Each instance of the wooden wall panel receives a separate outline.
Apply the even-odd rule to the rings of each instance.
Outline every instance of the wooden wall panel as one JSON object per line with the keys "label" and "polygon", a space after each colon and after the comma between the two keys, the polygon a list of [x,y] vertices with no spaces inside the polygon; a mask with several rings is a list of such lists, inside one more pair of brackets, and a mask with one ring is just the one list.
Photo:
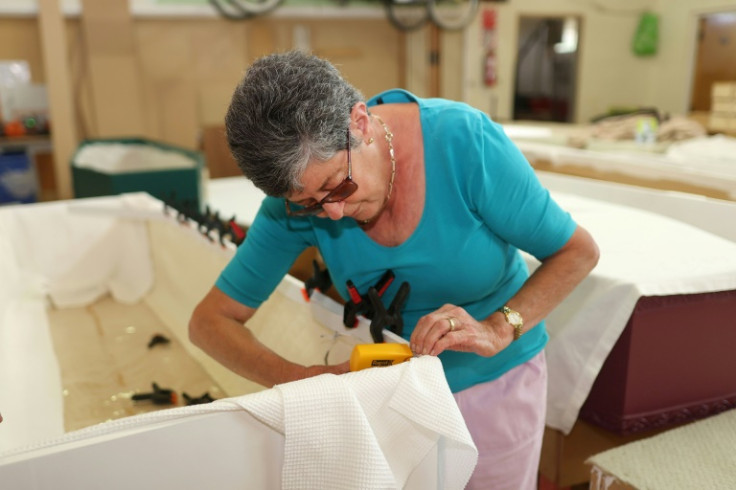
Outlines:
{"label": "wooden wall panel", "polygon": [[198,116],[202,127],[218,125],[223,124],[225,114],[230,102],[236,84],[239,77],[229,81],[218,81],[205,84],[199,87],[197,96],[198,98]]}
{"label": "wooden wall panel", "polygon": [[41,83],[45,78],[45,71],[42,56],[40,31],[38,27],[38,21],[34,18],[0,18],[0,60],[26,60],[29,64],[33,83]]}
{"label": "wooden wall panel", "polygon": [[233,81],[239,79],[245,68],[247,43],[246,36],[248,28],[247,24],[230,22],[224,24],[220,21],[212,20],[201,20],[197,21],[190,21],[182,28],[187,30],[190,34],[191,52],[193,64],[192,68],[197,78],[202,81],[221,80]]}
{"label": "wooden wall panel", "polygon": [[247,57],[246,61],[248,65],[257,58],[273,52],[286,49],[278,45],[284,46],[281,43],[277,43],[276,39],[283,26],[266,19],[262,20],[264,21],[249,23],[247,31],[246,49]]}
{"label": "wooden wall panel", "polygon": [[385,20],[364,21],[353,19],[336,19],[319,24],[310,22],[311,42],[312,50],[317,54],[325,57],[338,66],[347,80],[361,90],[365,96],[369,97],[381,91],[399,86],[401,79],[400,72],[403,67],[399,67],[398,62],[402,57],[402,34]]}
{"label": "wooden wall panel", "polygon": [[67,40],[64,22],[58,3],[54,0],[39,0],[39,29],[44,67],[47,80],[47,89],[52,130],[51,138],[53,146],[54,180],[57,186],[56,198],[68,199],[73,197],[71,171],[69,163],[78,143],[74,105],[72,101],[72,84],[67,54]]}
{"label": "wooden wall panel", "polygon": [[86,53],[86,67],[91,83],[92,108],[95,118],[94,125],[89,125],[93,137],[106,137],[145,136],[147,130],[145,122],[141,82],[139,72],[139,54],[133,35],[133,20],[130,14],[127,0],[82,0],[82,9],[81,24],[84,37],[84,46]]}
{"label": "wooden wall panel", "polygon": [[[71,84],[69,100],[73,113],[71,125],[77,130],[78,140],[91,137],[132,135],[131,121],[143,130],[135,131],[140,136],[189,148],[201,148],[201,133],[208,127],[221,126],[232,92],[249,64],[257,57],[273,52],[291,49],[301,39],[315,53],[325,56],[338,65],[348,80],[353,83],[367,96],[392,87],[405,86],[406,35],[398,31],[383,18],[265,18],[240,22],[233,22],[215,18],[188,18],[128,17],[130,33],[118,24],[121,0],[87,0],[98,23],[86,26],[82,17],[63,18],[68,44],[66,51]],[[48,75],[43,60],[38,19],[30,17],[0,17],[0,56],[4,59],[25,59],[30,63],[34,82],[48,83]],[[105,36],[106,30],[120,34],[105,38],[103,45],[94,40]]]}
{"label": "wooden wall panel", "polygon": [[175,145],[191,149],[198,147],[198,143],[200,126],[197,108],[197,87],[193,80],[180,79],[171,81],[158,86],[158,97],[159,103],[157,109],[161,116],[159,122],[159,139]]}

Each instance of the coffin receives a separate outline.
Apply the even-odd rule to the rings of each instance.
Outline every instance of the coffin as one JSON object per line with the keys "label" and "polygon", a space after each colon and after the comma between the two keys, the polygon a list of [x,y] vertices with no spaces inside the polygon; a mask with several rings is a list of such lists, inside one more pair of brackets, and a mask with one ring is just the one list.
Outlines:
{"label": "coffin", "polygon": [[736,228],[732,225],[736,210],[734,203],[687,195],[541,173],[540,179],[583,226],[590,230],[601,248],[600,266],[548,317],[550,381],[548,426],[569,433],[578,417],[620,435],[662,428],[711,415],[735,406],[736,400],[736,358],[731,354],[736,347],[736,331],[733,320],[736,309]]}
{"label": "coffin", "polygon": [[[243,488],[352,488],[364,484],[384,488],[462,488],[473,470],[477,453],[436,358],[417,358],[397,366],[370,369],[341,376],[325,375],[266,389],[229,372],[187,341],[187,325],[191,312],[233,254],[236,247],[184,220],[146,193],[3,208],[0,210],[0,349],[0,414],[0,482],[12,489],[61,488]],[[342,307],[317,291],[305,302],[302,283],[288,275],[248,324],[261,341],[284,356],[306,365],[347,360],[354,345],[370,341],[369,324],[364,318],[355,330],[342,328]],[[151,391],[154,382],[178,395],[170,406],[133,400]],[[217,401],[185,406],[182,394],[198,397],[205,391]],[[169,343],[152,343],[155,335],[167,338]]]}

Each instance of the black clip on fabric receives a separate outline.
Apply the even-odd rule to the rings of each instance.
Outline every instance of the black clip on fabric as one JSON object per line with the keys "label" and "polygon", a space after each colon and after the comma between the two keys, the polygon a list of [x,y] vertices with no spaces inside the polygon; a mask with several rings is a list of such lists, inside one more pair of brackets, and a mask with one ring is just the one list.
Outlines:
{"label": "black clip on fabric", "polygon": [[214,221],[215,217],[211,213],[209,206],[205,206],[205,214],[197,213],[189,214],[189,217],[193,219],[197,224],[198,231],[209,241],[212,242],[215,240],[210,236],[210,232],[214,227]]}
{"label": "black clip on fabric", "polygon": [[379,343],[384,342],[383,329],[385,328],[394,333],[401,336],[403,332],[403,318],[401,315],[401,311],[407,299],[410,289],[409,282],[403,282],[388,309],[385,308],[375,288],[369,288],[368,297],[374,309],[374,314],[370,326],[370,331],[374,342]]}
{"label": "black clip on fabric", "polygon": [[309,301],[314,290],[316,289],[325,294],[332,285],[331,277],[327,268],[323,269],[325,270],[320,269],[318,262],[314,260],[312,261],[313,269],[313,275],[304,282],[304,287],[302,291],[306,300]]}
{"label": "black clip on fabric", "polygon": [[131,400],[136,401],[149,400],[158,405],[164,405],[177,404],[177,393],[170,389],[161,388],[154,382],[152,384],[153,392],[136,394],[132,395]]}
{"label": "black clip on fabric", "polygon": [[[344,307],[343,324],[348,328],[355,328],[358,323],[357,315],[362,315],[369,319],[372,319],[374,310],[366,295],[361,295],[351,280],[347,280],[346,284],[350,298],[346,303]],[[393,281],[395,276],[391,269],[388,269],[382,276],[374,287],[380,299]]]}
{"label": "black clip on fabric", "polygon": [[211,403],[216,400],[207,392],[199,397],[193,397],[189,396],[186,392],[183,392],[183,397],[187,406],[194,405]]}

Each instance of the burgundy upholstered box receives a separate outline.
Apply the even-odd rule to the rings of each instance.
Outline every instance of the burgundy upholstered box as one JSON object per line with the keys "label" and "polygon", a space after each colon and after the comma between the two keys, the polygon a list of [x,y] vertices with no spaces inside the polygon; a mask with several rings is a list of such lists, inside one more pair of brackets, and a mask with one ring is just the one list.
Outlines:
{"label": "burgundy upholstered box", "polygon": [[601,427],[622,435],[676,424],[701,418],[736,407],[736,290],[710,293],[664,296],[650,296],[640,298],[622,334],[607,358],[580,412],[580,418]]}

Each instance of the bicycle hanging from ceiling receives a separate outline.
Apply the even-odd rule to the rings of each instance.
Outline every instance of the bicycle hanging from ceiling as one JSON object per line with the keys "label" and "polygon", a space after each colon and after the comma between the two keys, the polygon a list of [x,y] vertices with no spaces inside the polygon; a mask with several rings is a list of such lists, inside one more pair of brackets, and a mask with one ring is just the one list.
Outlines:
{"label": "bicycle hanging from ceiling", "polygon": [[[468,26],[472,21],[477,13],[479,5],[479,0],[383,0],[388,19],[397,28],[403,31],[412,31],[420,28],[430,21],[439,27],[446,30],[459,30]],[[221,16],[231,20],[241,20],[248,19],[271,12],[277,7],[282,4],[284,0],[208,0]],[[343,5],[346,0],[337,0]]]}

